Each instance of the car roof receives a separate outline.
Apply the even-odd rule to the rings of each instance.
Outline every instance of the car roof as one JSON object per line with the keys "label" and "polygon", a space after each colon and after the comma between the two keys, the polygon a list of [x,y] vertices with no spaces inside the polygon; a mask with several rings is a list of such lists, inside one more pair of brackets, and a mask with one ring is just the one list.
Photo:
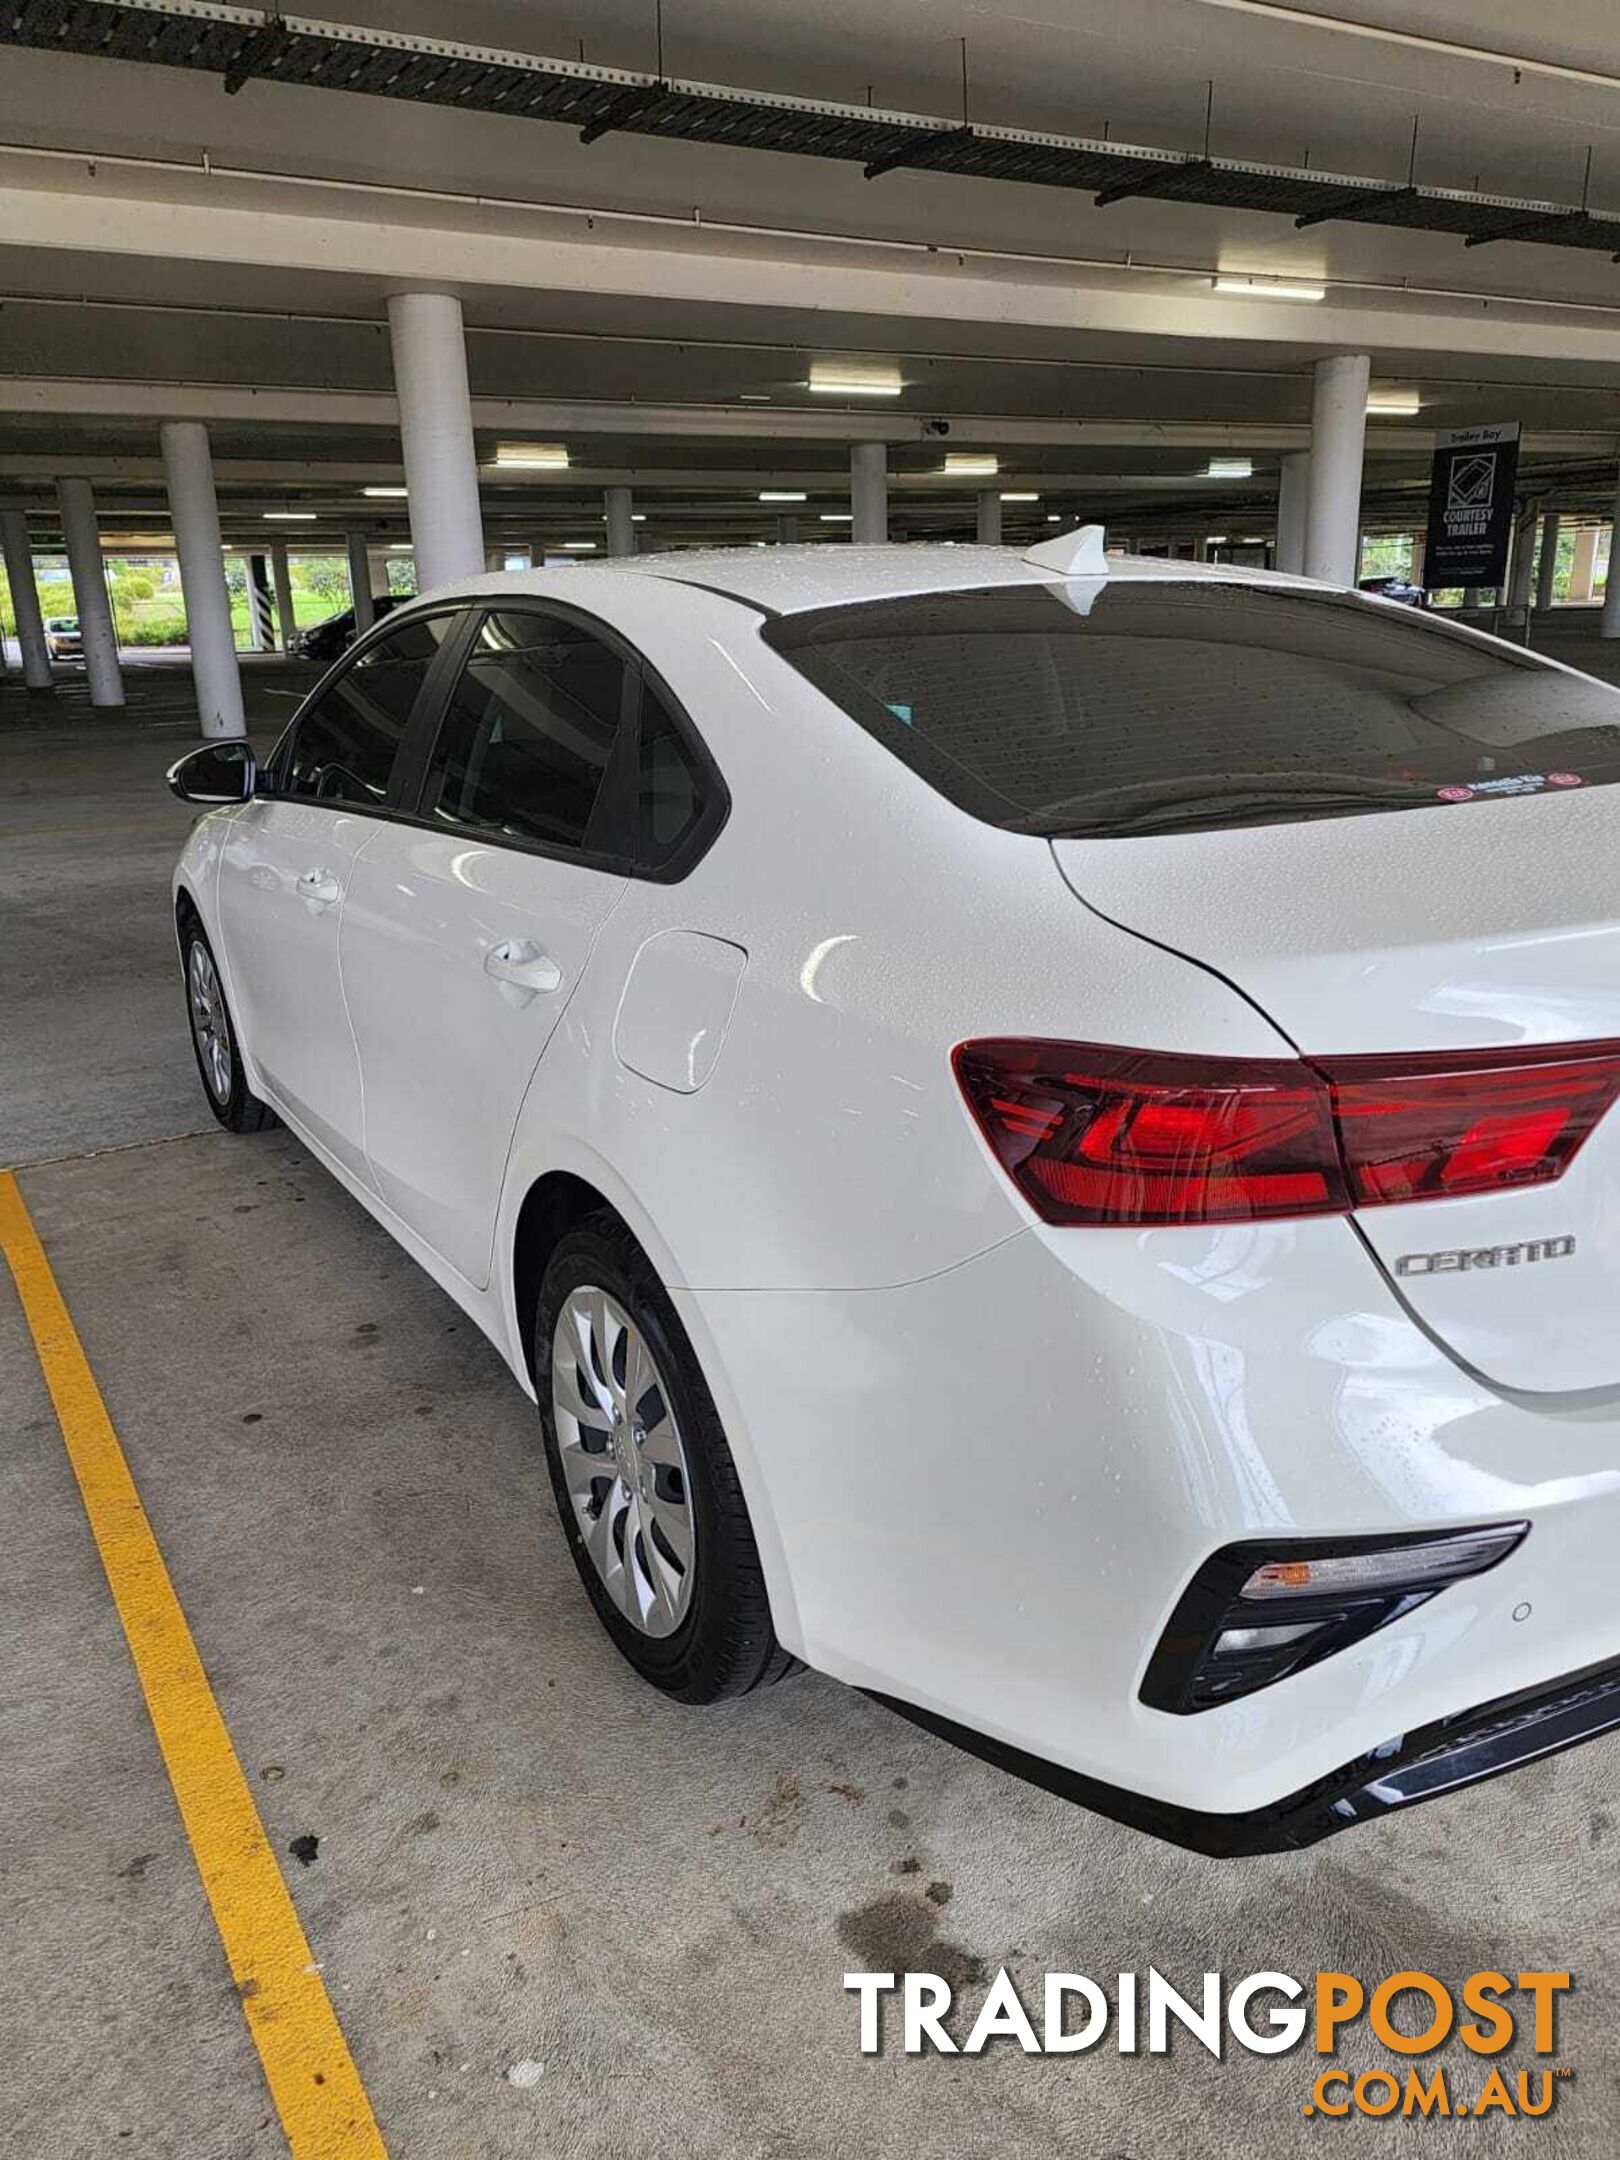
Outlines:
{"label": "car roof", "polygon": [[[1012,547],[926,542],[876,545],[836,543],[683,551],[569,565],[565,568],[489,574],[442,590],[438,596],[532,592],[555,600],[573,597],[583,606],[611,580],[656,578],[702,588],[771,614],[793,614],[829,606],[944,591],[1068,582],[1065,573],[1029,559]],[[1114,554],[1107,558],[1107,582],[1164,581],[1224,582],[1298,590],[1337,590],[1306,579],[1256,569]],[[1083,582],[1096,583],[1093,573],[1074,573]]]}
{"label": "car roof", "polygon": [[[1067,582],[1065,575],[1007,546],[922,543],[876,545],[832,544],[720,550],[635,558],[619,567],[680,582],[699,584],[778,613],[795,613],[836,604],[937,592]],[[1114,554],[1107,558],[1107,582],[1163,579],[1299,585],[1306,581],[1257,570]],[[1072,573],[1086,583],[1095,583],[1094,572]]]}

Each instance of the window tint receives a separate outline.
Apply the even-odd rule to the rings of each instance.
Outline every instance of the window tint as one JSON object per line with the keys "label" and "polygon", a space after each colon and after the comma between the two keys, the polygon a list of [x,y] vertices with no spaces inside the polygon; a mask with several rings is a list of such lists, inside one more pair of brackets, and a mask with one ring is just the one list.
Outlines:
{"label": "window tint", "polygon": [[956,592],[819,611],[769,625],[765,637],[894,753],[966,810],[1009,829],[1090,835],[1262,822],[1487,800],[1500,795],[1620,780],[1620,694],[1605,686],[1478,643],[1463,633],[1370,601],[1212,582],[1119,579],[1110,584]]}
{"label": "window tint", "polygon": [[396,755],[426,673],[456,618],[445,614],[411,620],[367,648],[299,719],[289,750],[279,761],[279,793],[376,809],[385,801]]}
{"label": "window tint", "polygon": [[593,838],[592,826],[621,720],[625,678],[625,661],[595,635],[568,621],[535,612],[513,611],[486,615],[446,712],[426,780],[421,809],[427,817],[555,847],[582,848]]}
{"label": "window tint", "polygon": [[705,800],[700,772],[657,691],[644,681],[640,701],[640,735],[636,859],[642,867],[656,870],[675,856],[703,815]]}

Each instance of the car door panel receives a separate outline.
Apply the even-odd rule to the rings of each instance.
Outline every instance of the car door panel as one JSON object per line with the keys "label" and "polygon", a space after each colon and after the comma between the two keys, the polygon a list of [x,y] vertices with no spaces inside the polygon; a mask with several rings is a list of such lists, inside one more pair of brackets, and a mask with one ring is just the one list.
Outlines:
{"label": "car door panel", "polygon": [[221,937],[244,1043],[268,1096],[366,1186],[373,1182],[365,1159],[359,1065],[340,978],[340,925],[356,864],[396,799],[409,731],[457,618],[447,611],[429,611],[386,627],[323,683],[295,719],[267,767],[264,790],[237,815],[222,853],[217,900]]}
{"label": "car door panel", "polygon": [[244,1041],[269,1095],[365,1183],[371,1183],[363,1152],[359,1070],[342,994],[339,960],[340,909],[359,853],[378,829],[372,819],[312,802],[266,800],[249,803],[233,821],[221,857],[217,902]]}
{"label": "car door panel", "polygon": [[[349,1011],[363,1075],[366,1155],[380,1197],[468,1280],[481,1288],[489,1279],[493,1227],[510,1139],[530,1079],[626,883],[599,871],[400,824],[373,833],[350,886],[342,927],[342,958]],[[509,954],[509,971],[491,961]]]}
{"label": "car door panel", "polygon": [[367,1162],[378,1190],[389,1206],[466,1280],[481,1287],[490,1277],[494,1226],[511,1134],[537,1064],[629,875],[600,845],[625,760],[624,731],[634,672],[621,652],[565,611],[515,605],[481,612],[425,767],[413,818],[388,826],[366,844],[345,905],[340,963],[361,1071]]}

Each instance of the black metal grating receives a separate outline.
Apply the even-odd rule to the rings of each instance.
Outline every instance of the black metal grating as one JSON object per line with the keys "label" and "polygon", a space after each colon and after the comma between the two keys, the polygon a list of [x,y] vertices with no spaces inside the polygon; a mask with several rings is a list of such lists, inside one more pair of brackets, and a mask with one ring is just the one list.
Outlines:
{"label": "black metal grating", "polygon": [[1141,192],[1162,200],[1287,215],[1309,224],[1344,218],[1396,228],[1456,235],[1473,247],[1497,241],[1608,252],[1620,260],[1620,218],[1584,209],[1205,158],[810,102],[367,31],[204,0],[0,0],[0,43],[217,73],[233,92],[249,81],[331,89],[571,125],[589,142],[612,131],[861,163],[872,176],[908,170],[1090,191],[1117,201]]}

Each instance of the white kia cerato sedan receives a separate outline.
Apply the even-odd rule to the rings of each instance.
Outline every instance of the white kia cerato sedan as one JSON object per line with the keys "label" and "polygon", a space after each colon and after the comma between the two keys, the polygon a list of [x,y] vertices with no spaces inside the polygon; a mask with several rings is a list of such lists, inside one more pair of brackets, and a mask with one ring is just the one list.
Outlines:
{"label": "white kia cerato sedan", "polygon": [[280,1116],[485,1331],[535,1397],[565,1536],[604,1629],[646,1680],[691,1703],[750,1688],[807,1661],[1060,1793],[1210,1853],[1294,1846],[1620,1724],[1620,1113],[1620,694],[1522,650],[1362,594],[1251,573],[1109,557],[1095,529],[1032,550],[839,547],[670,556],[471,582],[400,608],[327,674],[261,770],[243,743],[208,745],[174,767],[177,791],[207,805],[178,864],[175,914],[198,1064],[215,1115],[239,1132]]}

